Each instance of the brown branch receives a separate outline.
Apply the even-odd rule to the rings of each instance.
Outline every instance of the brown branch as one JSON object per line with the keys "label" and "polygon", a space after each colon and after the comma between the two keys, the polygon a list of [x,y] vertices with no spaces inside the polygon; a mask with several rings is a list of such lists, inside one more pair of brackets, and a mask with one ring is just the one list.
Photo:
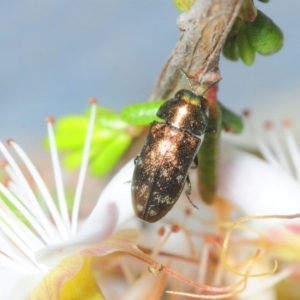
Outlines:
{"label": "brown branch", "polygon": [[181,80],[182,76],[180,69],[184,71],[193,83],[193,87],[196,93],[201,94],[201,85],[205,83],[209,83],[217,81],[220,77],[219,66],[219,58],[222,47],[229,32],[240,9],[243,0],[197,0],[190,10],[184,13],[178,18],[177,23],[181,31],[181,35],[178,43],[162,71],[154,88],[149,98],[150,100],[161,99],[169,99],[173,97],[176,91],[182,88]]}

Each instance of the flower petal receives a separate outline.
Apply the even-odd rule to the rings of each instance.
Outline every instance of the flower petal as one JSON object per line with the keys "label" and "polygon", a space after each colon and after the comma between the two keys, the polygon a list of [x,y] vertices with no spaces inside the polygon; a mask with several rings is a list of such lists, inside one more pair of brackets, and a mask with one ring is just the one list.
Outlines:
{"label": "flower petal", "polygon": [[98,300],[105,299],[95,280],[91,270],[90,259],[81,255],[77,254],[62,261],[57,267],[44,277],[42,281],[36,289],[31,294],[27,300],[47,299],[51,300],[62,299],[89,299]]}
{"label": "flower petal", "polygon": [[94,209],[91,214],[82,225],[79,232],[86,230],[95,226],[98,226],[99,222],[99,216],[103,210],[104,205],[111,203],[115,203],[118,209],[119,216],[118,220],[117,225],[119,225],[134,215],[132,207],[131,196],[131,186],[130,181],[132,178],[134,168],[134,164],[133,160],[130,160],[113,178],[102,192],[100,196]]}
{"label": "flower petal", "polygon": [[38,274],[29,274],[12,272],[0,271],[0,299],[4,300],[19,299],[25,299],[29,294],[38,284],[41,280],[43,275],[42,273]]}
{"label": "flower petal", "polygon": [[70,255],[80,251],[87,247],[89,244],[93,244],[101,242],[109,237],[113,232],[117,223],[118,217],[118,213],[115,203],[110,203],[101,206],[102,209],[98,211],[97,222],[94,224],[86,224],[85,230],[80,231],[79,233],[68,241],[57,244],[46,248],[35,253],[37,261],[39,261],[51,268],[56,266],[60,261]]}
{"label": "flower petal", "polygon": [[289,214],[294,214],[300,212],[300,184],[286,172],[281,171],[255,156],[228,145],[223,143],[221,152],[220,165],[218,194],[241,208],[245,213],[250,215]]}

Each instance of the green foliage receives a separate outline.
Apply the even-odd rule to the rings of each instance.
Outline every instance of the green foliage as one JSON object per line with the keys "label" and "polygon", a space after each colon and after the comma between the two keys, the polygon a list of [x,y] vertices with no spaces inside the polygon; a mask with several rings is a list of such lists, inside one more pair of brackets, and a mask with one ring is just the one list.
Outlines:
{"label": "green foliage", "polygon": [[189,10],[192,5],[194,4],[195,0],[174,0],[174,3],[178,10],[183,11],[183,12]]}
{"label": "green foliage", "polygon": [[[29,226],[29,222],[14,204],[12,204],[12,203],[6,195],[1,192],[0,191],[1,205],[4,210],[5,205],[20,221],[22,221],[25,225]],[[4,174],[6,173],[1,169],[0,172],[0,179],[2,183],[6,182],[7,178]],[[5,220],[1,217],[0,217],[3,222],[7,225],[9,226]]]}
{"label": "green foliage", "polygon": [[243,125],[242,118],[227,108],[219,102],[219,106],[221,111],[221,114],[222,122],[221,122],[223,130],[236,134],[238,134],[242,132],[243,130]]}
{"label": "green foliage", "polygon": [[249,41],[251,45],[255,51],[262,55],[270,55],[279,51],[283,45],[283,33],[279,28],[273,21],[260,11],[258,10],[256,18],[254,22],[250,23],[250,22],[246,23],[246,30]]}
{"label": "green foliage", "polygon": [[147,126],[152,122],[155,120],[158,121],[159,119],[156,115],[157,112],[159,108],[164,102],[164,100],[157,100],[159,101],[148,102],[129,105],[129,106],[125,107],[121,113],[121,116],[124,121],[131,125],[138,126]]}
{"label": "green foliage", "polygon": [[228,59],[232,61],[238,61],[239,59],[239,51],[237,43],[235,38],[231,38],[233,39],[227,39],[223,47],[223,55]]}
{"label": "green foliage", "polygon": [[239,56],[243,62],[247,65],[251,65],[254,63],[255,59],[255,51],[251,44],[250,45],[250,41],[246,33],[245,32],[245,26],[243,26],[243,30],[241,30],[239,36],[237,40],[237,45]]}
{"label": "green foliage", "polygon": [[124,133],[117,136],[108,143],[94,156],[93,162],[91,166],[91,171],[94,175],[101,176],[106,174],[116,165],[128,148],[132,142],[132,138],[128,135]]}
{"label": "green foliage", "polygon": [[[133,136],[127,133],[128,124],[122,120],[120,115],[104,107],[98,106],[96,121],[92,137],[90,156],[90,169],[93,174],[98,176],[102,176],[109,172],[115,165],[126,151],[131,143]],[[56,124],[55,136],[58,149],[65,152],[64,161],[64,165],[69,169],[75,169],[80,165],[82,157],[82,152],[86,136],[89,120],[90,111],[88,109],[85,114],[81,116],[80,115],[66,116],[58,120]]]}
{"label": "green foliage", "polygon": [[237,18],[233,27],[229,35],[228,36],[223,48],[223,54],[228,60],[236,61],[240,58],[247,65],[252,65],[255,60],[255,53],[258,53],[262,55],[270,55],[279,51],[283,45],[283,34],[279,27],[268,17],[257,9],[257,14],[255,20],[252,22],[247,21]]}

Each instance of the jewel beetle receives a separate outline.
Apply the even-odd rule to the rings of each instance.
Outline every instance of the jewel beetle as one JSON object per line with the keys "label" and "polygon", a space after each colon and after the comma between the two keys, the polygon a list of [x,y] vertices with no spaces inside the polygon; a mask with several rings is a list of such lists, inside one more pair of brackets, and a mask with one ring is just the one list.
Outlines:
{"label": "jewel beetle", "polygon": [[214,131],[208,127],[208,101],[202,96],[197,95],[192,91],[183,89],[177,92],[175,96],[171,99],[162,104],[157,113],[158,117],[164,121],[160,122],[155,121],[151,123],[145,143],[140,153],[134,160],[135,166],[131,188],[133,209],[137,217],[145,221],[152,223],[158,221],[167,214],[177,201],[182,192],[186,183],[188,184],[188,188],[186,192],[188,199],[191,192],[191,185],[188,173],[193,163],[198,166],[197,154],[201,144],[201,137],[204,133]]}

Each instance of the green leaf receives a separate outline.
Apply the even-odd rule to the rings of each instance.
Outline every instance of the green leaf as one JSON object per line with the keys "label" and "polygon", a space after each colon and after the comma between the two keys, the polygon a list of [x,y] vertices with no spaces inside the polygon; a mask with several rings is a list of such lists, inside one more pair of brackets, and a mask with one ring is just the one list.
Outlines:
{"label": "green leaf", "polygon": [[227,40],[226,41],[223,47],[223,52],[222,50],[224,57],[232,61],[237,61],[239,58],[239,52],[236,39],[232,38]]}
{"label": "green leaf", "polygon": [[[64,160],[63,158],[63,163],[66,168],[70,170],[72,170],[77,169],[80,165],[82,161],[82,148],[81,148],[77,150],[74,150],[65,155]],[[90,152],[89,158],[91,158],[92,154]]]}
{"label": "green leaf", "polygon": [[127,123],[131,125],[138,126],[147,126],[152,122],[155,120],[157,121],[161,120],[156,116],[156,114],[159,108],[165,101],[163,100],[159,100],[157,101],[149,102],[134,104],[128,106],[124,108],[121,114],[122,119]]}
{"label": "green leaf", "polygon": [[109,172],[117,163],[128,148],[132,142],[132,138],[125,134],[117,136],[106,144],[104,148],[99,151],[92,161],[91,164],[90,169],[93,174],[98,176],[102,176]]}
{"label": "green leaf", "polygon": [[194,4],[195,0],[174,0],[174,3],[175,5],[179,10],[184,12],[185,11],[189,10],[192,5]]}
{"label": "green leaf", "polygon": [[237,18],[236,19],[232,28],[230,32],[227,37],[227,38],[223,47],[223,55],[228,59],[233,61],[237,61],[239,58],[239,53],[238,49],[237,40],[240,29],[243,25],[244,23],[241,19]]}
{"label": "green leaf", "polygon": [[[114,112],[114,111],[102,106],[97,106],[96,122],[96,126],[98,126],[103,128],[107,128],[119,130],[124,129],[128,126],[127,125],[122,119],[119,113]],[[90,109],[91,108],[87,109],[85,114],[87,119],[89,119],[90,113]]]}
{"label": "green leaf", "polygon": [[219,102],[220,110],[221,108],[222,120],[222,127],[223,129],[232,133],[238,134],[242,132],[243,130],[243,125],[242,118],[224,106]]}
{"label": "green leaf", "polygon": [[254,22],[247,22],[246,24],[247,34],[249,38],[249,41],[251,45],[259,54],[264,55],[270,55],[279,51],[283,45],[283,34],[279,27],[268,17],[259,10],[257,12],[257,16]]}
{"label": "green leaf", "polygon": [[247,33],[245,30],[241,30],[238,36],[237,42],[239,53],[239,55],[243,62],[247,65],[251,65],[254,63],[255,57],[255,51],[251,45],[248,38]]}
{"label": "green leaf", "polygon": [[[55,137],[57,146],[59,150],[66,150],[81,147],[84,141],[88,125],[88,121],[85,117],[81,116],[67,116],[58,120],[55,124]],[[45,146],[49,148],[49,142],[47,137],[44,142]]]}
{"label": "green leaf", "polygon": [[[59,150],[66,150],[79,149],[83,147],[86,137],[88,125],[89,120],[88,120],[83,117],[66,117],[59,120],[57,125],[55,134],[56,142],[57,146]],[[106,127],[101,127],[96,125],[93,132],[92,141],[92,145],[98,144],[99,145],[103,144],[116,135],[125,131],[118,129]]]}

